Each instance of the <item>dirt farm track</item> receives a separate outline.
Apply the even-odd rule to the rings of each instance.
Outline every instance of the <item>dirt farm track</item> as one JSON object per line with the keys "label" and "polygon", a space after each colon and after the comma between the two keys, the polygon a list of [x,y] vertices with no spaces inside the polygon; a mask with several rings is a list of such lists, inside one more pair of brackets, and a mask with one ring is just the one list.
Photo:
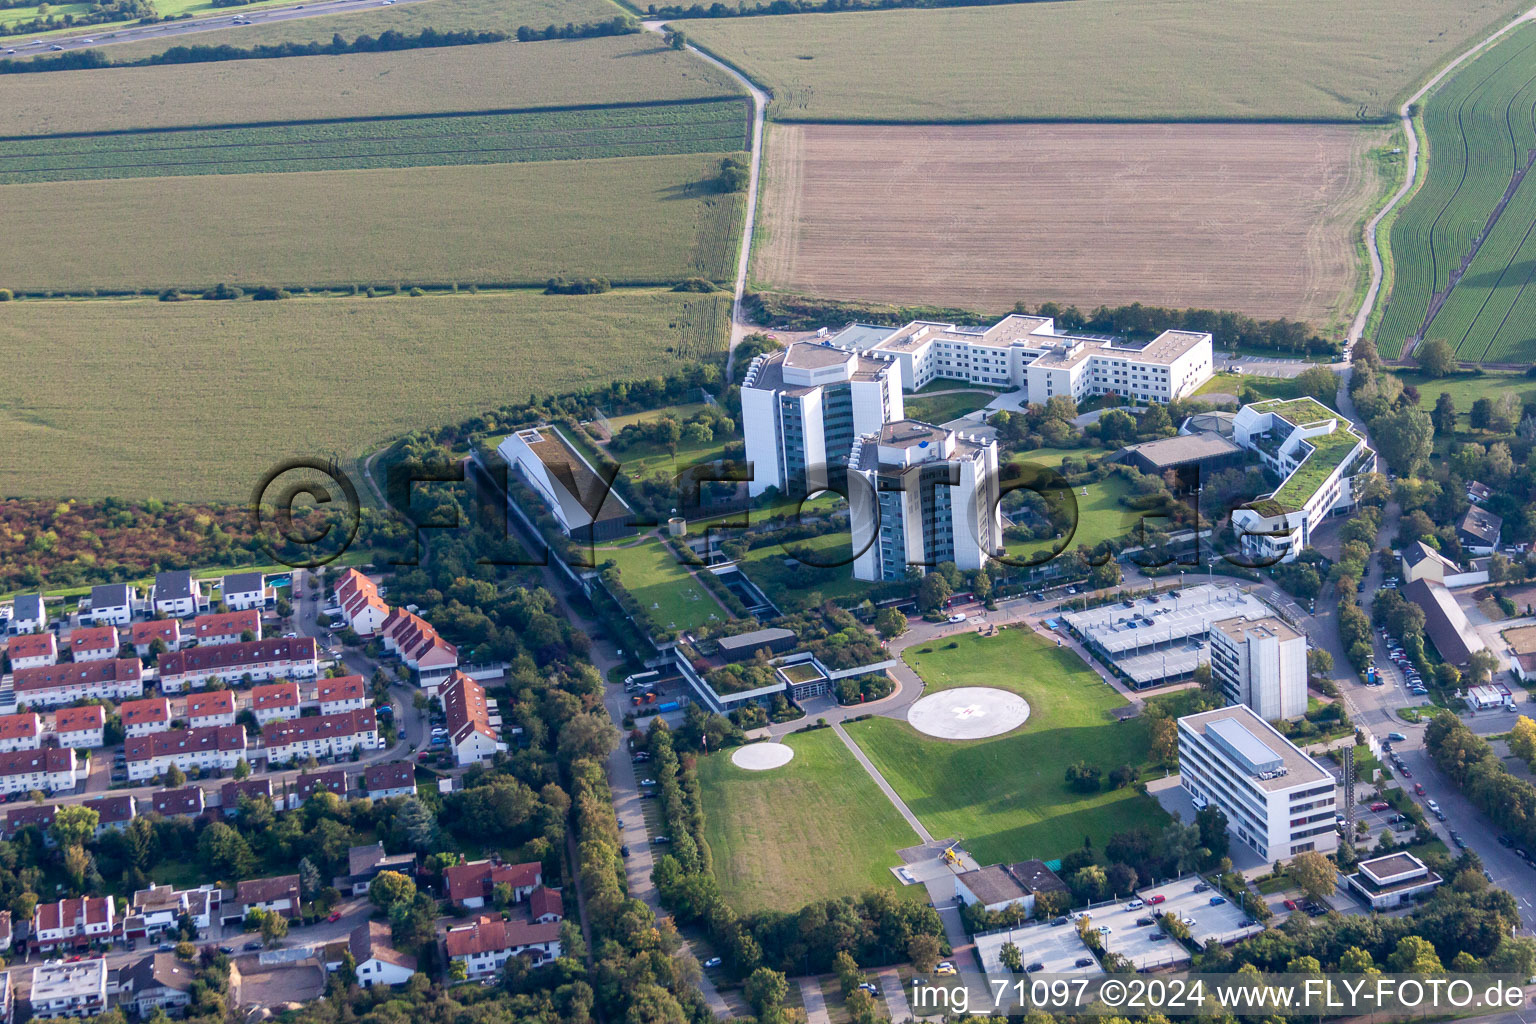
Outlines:
{"label": "dirt farm track", "polygon": [[1089,306],[1137,301],[1158,306],[1236,309],[1254,316],[1301,318],[1321,325],[1342,317],[1359,273],[1353,245],[1363,213],[1379,183],[1366,151],[1386,138],[1383,131],[1342,126],[1266,124],[887,126],[774,124],[767,142],[763,225],[766,231],[755,256],[753,279],[765,287],[821,297],[951,305],[992,310],[1047,300]]}

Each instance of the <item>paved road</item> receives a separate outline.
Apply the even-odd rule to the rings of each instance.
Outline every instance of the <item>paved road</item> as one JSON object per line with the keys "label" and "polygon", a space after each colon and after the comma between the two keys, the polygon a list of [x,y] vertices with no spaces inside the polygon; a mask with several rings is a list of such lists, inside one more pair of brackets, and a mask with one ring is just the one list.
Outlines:
{"label": "paved road", "polygon": [[808,1024],[830,1024],[830,1017],[827,1011],[824,998],[820,988],[818,979],[811,977],[802,977],[797,979],[801,993],[803,1006],[805,1010]]}
{"label": "paved road", "polygon": [[878,983],[885,1001],[891,1020],[895,1024],[914,1018],[899,975],[895,968],[885,968],[878,972]]}
{"label": "paved road", "polygon": [[[120,28],[104,25],[91,26],[69,35],[15,36],[0,44],[1,55],[26,57],[58,50],[66,51],[93,48],[123,43],[164,39],[205,32],[236,29],[234,18],[248,19],[258,25],[377,8],[385,5],[382,0],[320,0],[287,7],[273,7],[149,25],[126,25]],[[419,3],[426,0],[394,0],[395,4]]]}

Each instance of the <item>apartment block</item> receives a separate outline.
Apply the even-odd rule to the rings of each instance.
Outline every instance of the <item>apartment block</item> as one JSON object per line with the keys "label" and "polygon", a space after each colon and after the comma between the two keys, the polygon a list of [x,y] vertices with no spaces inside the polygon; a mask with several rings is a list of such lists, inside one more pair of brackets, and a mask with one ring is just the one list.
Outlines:
{"label": "apartment block", "polygon": [[277,721],[263,728],[262,732],[268,764],[283,764],[312,757],[350,756],[354,749],[370,750],[380,746],[376,716],[372,708],[334,714]]}
{"label": "apartment block", "polygon": [[159,659],[160,688],[165,693],[180,693],[190,688],[203,688],[209,680],[265,682],[277,679],[309,679],[318,676],[318,652],[315,639],[308,637],[296,637],[220,644],[167,653]]}
{"label": "apartment block", "polygon": [[231,770],[246,756],[247,745],[244,727],[230,725],[209,728],[170,730],[129,738],[125,742],[127,773],[130,781],[144,781],[161,775],[173,765],[183,772],[216,768]]}
{"label": "apartment block", "polygon": [[1228,703],[1245,705],[1267,721],[1296,718],[1307,711],[1307,638],[1276,616],[1257,619],[1239,617],[1213,622],[1209,635],[1211,670]]}

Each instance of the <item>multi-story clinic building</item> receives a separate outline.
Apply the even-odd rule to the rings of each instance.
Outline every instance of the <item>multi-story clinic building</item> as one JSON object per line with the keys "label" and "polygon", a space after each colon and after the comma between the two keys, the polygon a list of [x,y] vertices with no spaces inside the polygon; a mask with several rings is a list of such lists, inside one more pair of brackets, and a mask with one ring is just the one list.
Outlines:
{"label": "multi-story clinic building", "polygon": [[1227,816],[1229,831],[1268,861],[1282,861],[1305,851],[1329,853],[1337,849],[1335,778],[1246,706],[1236,705],[1178,719],[1181,783],[1198,808],[1212,803]]}
{"label": "multi-story clinic building", "polygon": [[892,359],[901,369],[900,387],[912,392],[939,378],[1013,389],[1027,389],[1029,403],[1044,404],[1051,396],[1064,395],[1078,402],[1093,395],[1116,394],[1138,401],[1165,403],[1194,393],[1213,373],[1212,336],[1202,332],[1166,331],[1146,343],[1056,333],[1053,318],[1013,314],[989,327],[968,327],[945,323],[916,321],[899,328],[853,323],[828,339],[832,345],[879,358]]}
{"label": "multi-story clinic building", "polygon": [[802,342],[752,360],[740,392],[747,458],[754,468],[748,491],[754,498],[772,487],[800,497],[828,483],[825,468],[843,466],[856,439],[904,416],[899,375],[889,359],[873,358],[822,342]]}
{"label": "multi-story clinic building", "polygon": [[[916,420],[897,420],[861,438],[849,457],[849,498],[855,578],[874,581],[903,580],[909,565],[921,569],[951,560],[961,570],[978,569],[1002,548],[1002,531],[998,489],[998,458],[996,441],[978,439]],[[854,476],[862,478],[868,486],[854,486]]]}
{"label": "multi-story clinic building", "polygon": [[1295,718],[1307,711],[1307,644],[1305,636],[1277,617],[1268,616],[1257,620],[1244,617],[1229,618],[1213,623],[1209,633],[1211,669],[1223,695],[1229,703],[1245,705],[1266,721]]}

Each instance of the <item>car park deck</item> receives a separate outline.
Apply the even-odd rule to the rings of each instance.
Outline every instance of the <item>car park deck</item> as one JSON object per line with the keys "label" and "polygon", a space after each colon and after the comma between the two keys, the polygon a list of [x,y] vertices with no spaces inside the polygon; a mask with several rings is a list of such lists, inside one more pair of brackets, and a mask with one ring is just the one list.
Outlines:
{"label": "car park deck", "polygon": [[[1143,906],[1135,910],[1127,909],[1127,902],[1094,909],[1090,919],[1094,928],[1109,925],[1111,932],[1100,935],[1106,951],[1128,958],[1138,969],[1170,966],[1191,960],[1189,952],[1176,940],[1165,935],[1154,914],[1162,907]],[[1150,924],[1138,924],[1138,921],[1150,921]]]}
{"label": "car park deck", "polygon": [[[976,949],[986,974],[1016,978],[1001,964],[1000,951],[1011,940],[1020,950],[1022,964],[1026,967],[1038,963],[1037,973],[1063,974],[1068,973],[1096,974],[1102,972],[1102,968],[1082,941],[1075,924],[1054,925],[1044,923],[983,934],[975,936]],[[1092,967],[1078,967],[1077,961],[1085,958],[1094,959]]]}
{"label": "car park deck", "polygon": [[1191,876],[1147,891],[1142,898],[1154,893],[1165,896],[1165,902],[1153,909],[1176,914],[1181,920],[1191,919],[1195,922],[1188,926],[1192,938],[1202,945],[1214,940],[1224,945],[1264,930],[1260,924],[1252,923],[1246,913],[1234,902],[1229,899],[1218,905],[1211,905],[1211,898],[1225,895],[1212,886],[1203,892],[1195,892],[1195,886],[1202,883],[1199,877]]}

